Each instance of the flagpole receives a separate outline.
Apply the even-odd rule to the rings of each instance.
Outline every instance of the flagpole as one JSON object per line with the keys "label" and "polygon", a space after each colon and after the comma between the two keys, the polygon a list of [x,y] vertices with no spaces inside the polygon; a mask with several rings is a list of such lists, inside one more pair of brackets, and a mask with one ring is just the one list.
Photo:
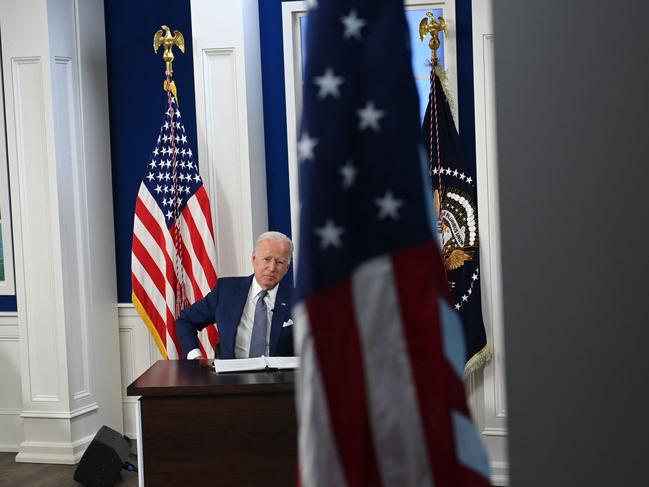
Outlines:
{"label": "flagpole", "polygon": [[170,120],[170,136],[173,191],[173,214],[175,230],[174,239],[175,254],[174,269],[176,277],[175,308],[174,318],[178,318],[180,311],[184,308],[186,299],[184,285],[183,249],[181,231],[180,204],[177,164],[177,153],[175,133],[175,111],[173,105],[174,99],[178,107],[178,97],[176,85],[172,78],[173,72],[172,64],[174,60],[173,46],[178,47],[183,54],[185,50],[184,37],[180,31],[175,30],[172,36],[169,26],[163,25],[154,35],[153,42],[154,54],[164,45],[163,58],[165,65],[165,80],[162,88],[167,92],[167,107]]}
{"label": "flagpole", "polygon": [[[443,205],[444,196],[442,193],[442,174],[441,159],[439,139],[439,127],[436,86],[435,79],[435,71],[438,65],[438,56],[437,52],[441,44],[439,36],[440,31],[447,35],[447,30],[445,19],[440,15],[436,21],[432,12],[427,12],[425,17],[420,21],[419,30],[420,41],[423,41],[428,34],[430,34],[429,47],[431,51],[430,91],[429,93],[430,119],[428,139],[429,165],[429,174],[432,183],[433,173],[434,175],[433,166],[437,169],[437,174],[438,180],[437,189],[434,193],[434,200],[437,220],[438,230],[441,234],[442,226],[441,210]],[[436,154],[434,160],[433,153],[433,137],[435,137]]]}

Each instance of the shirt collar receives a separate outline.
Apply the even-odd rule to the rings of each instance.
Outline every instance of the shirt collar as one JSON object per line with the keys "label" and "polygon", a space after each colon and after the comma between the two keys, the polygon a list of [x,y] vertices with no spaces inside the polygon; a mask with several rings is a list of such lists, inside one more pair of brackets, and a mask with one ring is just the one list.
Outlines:
{"label": "shirt collar", "polygon": [[[277,293],[279,285],[279,282],[273,289],[268,290],[268,294],[266,298],[271,310],[274,308]],[[250,290],[250,296],[255,300],[257,296],[262,289],[253,274],[252,284]]]}

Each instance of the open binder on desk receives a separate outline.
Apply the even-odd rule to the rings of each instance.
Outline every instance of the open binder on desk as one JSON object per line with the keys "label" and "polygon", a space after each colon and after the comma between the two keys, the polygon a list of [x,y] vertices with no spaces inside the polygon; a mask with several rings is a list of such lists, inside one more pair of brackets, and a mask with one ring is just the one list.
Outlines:
{"label": "open binder on desk", "polygon": [[269,357],[261,356],[261,357],[238,359],[215,359],[213,363],[214,368],[217,373],[249,371],[271,369],[295,369],[299,367],[299,358],[295,356],[285,357]]}

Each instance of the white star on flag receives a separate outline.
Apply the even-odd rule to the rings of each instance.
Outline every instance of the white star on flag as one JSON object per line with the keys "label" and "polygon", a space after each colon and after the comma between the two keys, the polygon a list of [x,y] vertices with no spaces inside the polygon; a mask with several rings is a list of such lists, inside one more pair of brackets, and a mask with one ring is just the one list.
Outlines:
{"label": "white star on flag", "polygon": [[300,161],[313,159],[314,155],[314,149],[318,142],[316,138],[311,138],[308,133],[305,132],[302,136],[297,145],[298,159]]}
{"label": "white star on flag", "polygon": [[395,220],[399,220],[399,209],[403,204],[403,200],[396,199],[392,193],[389,189],[382,198],[377,198],[374,200],[375,204],[379,207],[379,212],[377,216],[379,219],[383,219],[387,217],[391,217]]}
{"label": "white star on flag", "polygon": [[340,76],[335,76],[333,69],[329,66],[322,76],[316,76],[313,82],[319,86],[318,98],[321,99],[326,98],[327,95],[331,95],[337,99],[340,95],[339,86],[344,82],[344,78]]}
{"label": "white star on flag", "polygon": [[315,228],[315,233],[321,238],[320,245],[320,249],[325,249],[330,246],[332,246],[339,249],[342,245],[341,238],[342,233],[344,233],[344,229],[342,227],[336,226],[332,219],[328,219],[324,226]]}
{"label": "white star on flag", "polygon": [[345,39],[352,38],[359,40],[361,39],[361,29],[367,22],[363,19],[358,17],[356,12],[353,8],[348,15],[343,17],[340,19],[344,26],[345,30],[343,36]]}
{"label": "white star on flag", "polygon": [[380,126],[379,121],[384,115],[384,111],[377,109],[372,101],[368,101],[366,105],[361,109],[357,110],[357,114],[359,117],[359,125],[358,127],[360,131],[367,129],[368,127],[375,131],[380,131]]}
{"label": "white star on flag", "polygon": [[342,185],[344,189],[348,189],[353,185],[358,172],[358,171],[351,160],[348,160],[345,165],[340,168],[339,171],[343,179]]}

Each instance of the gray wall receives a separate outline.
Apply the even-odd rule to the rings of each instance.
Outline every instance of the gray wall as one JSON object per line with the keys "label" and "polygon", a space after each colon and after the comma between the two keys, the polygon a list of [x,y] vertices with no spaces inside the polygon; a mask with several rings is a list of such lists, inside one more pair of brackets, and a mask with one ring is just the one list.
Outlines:
{"label": "gray wall", "polygon": [[511,485],[516,487],[615,486],[649,485],[646,467],[649,457],[649,320],[647,316],[647,234],[649,142],[648,3],[589,0],[529,2],[494,0],[497,95],[507,375],[510,437]]}

